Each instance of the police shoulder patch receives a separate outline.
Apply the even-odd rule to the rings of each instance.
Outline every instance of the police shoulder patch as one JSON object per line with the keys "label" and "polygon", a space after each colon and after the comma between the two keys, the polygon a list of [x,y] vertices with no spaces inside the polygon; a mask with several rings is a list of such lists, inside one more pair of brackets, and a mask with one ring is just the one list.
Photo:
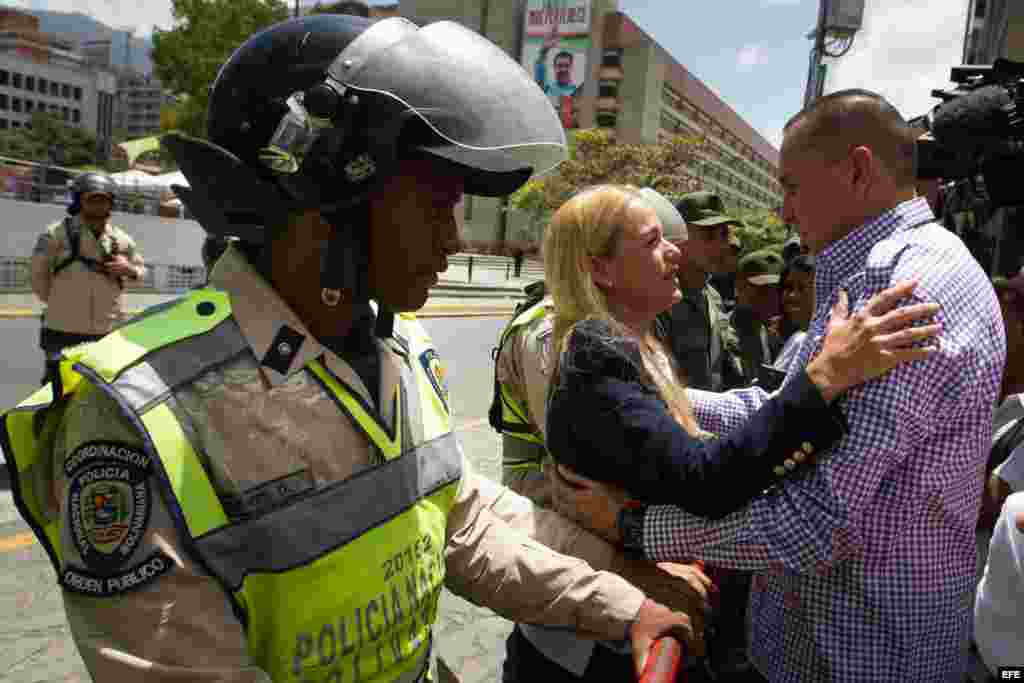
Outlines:
{"label": "police shoulder patch", "polygon": [[446,411],[450,413],[449,402],[449,395],[446,370],[439,357],[434,349],[429,349],[420,354],[420,362],[424,369],[426,374],[443,404]]}
{"label": "police shoulder patch", "polygon": [[148,527],[152,509],[150,478],[152,456],[132,445],[110,441],[91,441],[80,446],[65,459],[64,470],[68,480],[66,522],[71,538],[84,566],[80,569],[68,566],[63,571],[60,582],[67,590],[97,596],[111,595],[144,585],[166,572],[172,567],[171,559],[158,550],[141,560],[134,557]]}

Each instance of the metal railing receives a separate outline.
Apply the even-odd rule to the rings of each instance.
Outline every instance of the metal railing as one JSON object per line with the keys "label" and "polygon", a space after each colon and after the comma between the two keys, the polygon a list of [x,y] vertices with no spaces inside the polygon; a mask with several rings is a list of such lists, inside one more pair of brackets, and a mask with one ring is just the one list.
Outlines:
{"label": "metal railing", "polygon": [[544,278],[543,265],[540,261],[524,259],[520,266],[518,277],[515,272],[515,260],[511,257],[505,256],[459,253],[448,258],[449,270],[465,268],[466,272],[466,283],[472,283],[475,271],[479,278],[480,271],[489,271],[493,273],[503,274],[505,280],[510,280],[514,278],[539,279]]}
{"label": "metal railing", "polygon": [[[206,273],[204,267],[172,264],[147,264],[144,277],[139,281],[126,281],[126,291],[141,291],[157,293],[172,293],[183,292],[206,283]],[[0,291],[15,292],[26,292],[31,290],[31,259],[27,257],[0,257]]]}
{"label": "metal railing", "polygon": [[[141,281],[126,283],[126,289],[132,291],[148,291],[158,293],[182,292],[205,283],[206,273],[202,266],[173,264],[147,263],[145,275]],[[514,279],[514,260],[509,257],[472,254],[456,254],[449,258],[450,270],[465,268],[465,282],[472,285],[475,274],[479,283],[482,271],[489,271],[491,281],[502,280],[508,281]],[[31,257],[0,257],[0,291],[14,292],[31,290]],[[524,259],[520,269],[519,279],[538,280],[544,277],[543,266],[540,262]],[[450,281],[462,281],[455,275],[444,278]]]}

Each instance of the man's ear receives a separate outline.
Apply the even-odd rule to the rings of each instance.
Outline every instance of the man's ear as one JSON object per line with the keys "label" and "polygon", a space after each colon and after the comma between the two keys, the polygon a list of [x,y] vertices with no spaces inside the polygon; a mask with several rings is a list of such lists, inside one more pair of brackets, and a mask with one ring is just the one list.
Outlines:
{"label": "man's ear", "polygon": [[852,169],[850,183],[857,197],[861,199],[865,198],[881,170],[878,166],[879,160],[870,148],[863,146],[859,146],[850,151],[851,167]]}

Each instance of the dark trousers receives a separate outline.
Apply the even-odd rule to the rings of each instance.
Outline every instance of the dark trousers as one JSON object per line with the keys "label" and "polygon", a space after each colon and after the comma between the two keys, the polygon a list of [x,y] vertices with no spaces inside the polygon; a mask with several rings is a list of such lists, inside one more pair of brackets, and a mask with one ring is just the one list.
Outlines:
{"label": "dark trousers", "polygon": [[45,355],[45,370],[40,384],[44,385],[52,381],[56,374],[60,354],[65,349],[80,344],[100,340],[104,335],[82,334],[71,333],[42,327],[40,333],[40,339],[39,344]]}
{"label": "dark trousers", "polygon": [[592,657],[583,676],[579,677],[548,658],[534,646],[522,633],[516,626],[506,641],[506,656],[503,668],[502,683],[579,683],[583,681],[592,681],[604,683],[633,683],[636,679],[631,656],[619,654],[601,646],[596,646]]}
{"label": "dark trousers", "polygon": [[[632,683],[637,680],[630,655],[621,655],[601,646],[597,646],[584,674],[580,678],[549,659],[532,645],[516,626],[506,641],[506,656],[503,668],[502,683],[580,683],[584,681],[607,683]],[[707,673],[704,660],[699,660],[694,666],[678,676],[679,683],[766,683],[766,679],[753,669],[740,673],[722,674],[716,675]]]}

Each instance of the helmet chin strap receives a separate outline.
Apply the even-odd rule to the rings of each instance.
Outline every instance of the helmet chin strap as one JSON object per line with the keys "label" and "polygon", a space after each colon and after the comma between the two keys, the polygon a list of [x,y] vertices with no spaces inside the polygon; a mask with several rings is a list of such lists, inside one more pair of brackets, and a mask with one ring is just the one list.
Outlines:
{"label": "helmet chin strap", "polygon": [[[369,246],[365,227],[355,227],[359,223],[366,225],[365,206],[357,206],[348,211],[331,214],[326,217],[333,230],[321,263],[321,302],[330,307],[336,306],[343,300],[356,304],[368,303],[370,297],[368,284],[369,266]],[[379,304],[376,321],[375,334],[379,337],[386,338],[392,335],[395,314]]]}

